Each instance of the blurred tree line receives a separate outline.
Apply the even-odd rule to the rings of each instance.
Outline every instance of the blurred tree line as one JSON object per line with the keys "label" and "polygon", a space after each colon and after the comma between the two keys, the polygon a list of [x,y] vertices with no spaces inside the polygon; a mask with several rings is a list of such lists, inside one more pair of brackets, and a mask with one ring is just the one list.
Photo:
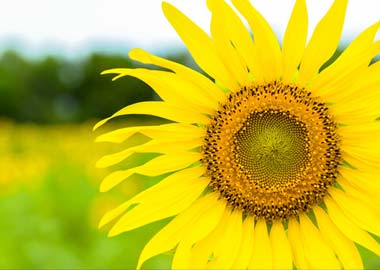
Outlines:
{"label": "blurred tree line", "polygon": [[[158,98],[148,85],[134,78],[128,77],[111,82],[112,75],[99,75],[103,70],[114,68],[120,68],[139,67],[138,63],[131,61],[126,55],[110,55],[95,53],[83,59],[70,60],[63,58],[48,56],[37,60],[28,59],[13,51],[5,51],[0,58],[0,117],[5,117],[21,122],[30,121],[40,123],[78,122],[94,118],[105,118],[128,104],[146,100],[153,100]],[[188,54],[180,52],[166,57],[182,63],[189,61]]]}
{"label": "blurred tree line", "polygon": [[[102,71],[112,68],[134,68],[143,66],[154,69],[158,67],[142,65],[129,59],[126,55],[115,55],[94,53],[82,59],[68,59],[60,57],[47,56],[39,59],[28,59],[13,51],[6,51],[0,57],[0,118],[8,118],[20,122],[52,123],[73,122],[80,122],[95,118],[100,119],[107,117],[125,106],[136,102],[160,99],[149,86],[135,78],[127,77],[111,82],[112,75],[99,75]],[[164,57],[197,69],[195,63],[186,51],[178,51],[164,56]],[[331,64],[344,49],[340,47],[331,58],[323,65],[322,69]]]}

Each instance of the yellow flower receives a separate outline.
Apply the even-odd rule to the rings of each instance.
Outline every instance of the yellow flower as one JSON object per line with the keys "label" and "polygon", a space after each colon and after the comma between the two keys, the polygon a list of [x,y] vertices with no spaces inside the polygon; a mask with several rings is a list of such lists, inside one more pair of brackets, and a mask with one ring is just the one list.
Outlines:
{"label": "yellow flower", "polygon": [[150,257],[175,249],[172,267],[188,269],[293,269],[293,264],[299,269],[363,269],[362,260],[354,242],[379,255],[380,246],[371,234],[380,236],[380,202],[377,198],[380,191],[379,173],[380,145],[380,121],[376,120],[380,115],[380,62],[370,63],[380,51],[380,42],[374,40],[379,27],[378,22],[360,34],[332,64],[321,71],[321,67],[335,53],[339,42],[348,0],[336,0],[317,26],[310,40],[306,46],[308,18],[305,0],[297,0],[285,33],[281,48],[271,28],[259,12],[246,0],[232,0],[233,4],[250,26],[253,37],[233,9],[222,0],[208,0],[207,4],[212,14],[211,37],[169,3],[163,3],[164,14],[182,39],[196,62],[212,79],[181,65],[137,49],[130,51],[130,58],[144,63],[163,67],[169,71],[161,71],[144,69],[114,69],[103,72],[118,74],[114,79],[126,76],[134,76],[149,84],[163,100],[132,104],[97,124],[96,128],[115,116],[131,114],[147,114],[169,119],[172,123],[160,125],[126,127],[99,136],[99,141],[122,142],[135,133],[140,133],[151,139],[147,142],[104,157],[97,163],[101,168],[115,164],[135,153],[149,152],[162,154],[139,166],[114,172],[104,179],[100,190],[107,191],[135,173],[151,176],[172,173],[155,185],[139,194],[105,215],[101,222],[101,226],[117,218],[109,234],[116,235],[167,217],[175,217],[152,238],[141,253],[138,268]]}

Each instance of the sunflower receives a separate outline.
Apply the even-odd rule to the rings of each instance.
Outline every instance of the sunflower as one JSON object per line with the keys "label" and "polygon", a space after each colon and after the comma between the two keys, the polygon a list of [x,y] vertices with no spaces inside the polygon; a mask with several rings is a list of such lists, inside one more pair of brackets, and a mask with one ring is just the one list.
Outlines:
{"label": "sunflower", "polygon": [[[211,36],[207,34],[176,8],[166,2],[162,4],[164,14],[186,45],[193,58],[206,75],[179,64],[148,53],[140,49],[133,49],[129,55],[133,60],[162,67],[164,71],[141,68],[131,69],[122,68],[107,70],[104,74],[117,74],[116,79],[125,76],[133,76],[150,85],[162,100],[131,104],[94,126],[99,127],[110,119],[121,115],[138,114],[152,115],[170,120],[168,124],[127,127],[106,133],[98,137],[98,141],[122,142],[137,132],[149,138],[147,142],[104,157],[98,161],[98,166],[105,167],[116,164],[135,153],[156,153],[155,157],[144,164],[110,173],[101,184],[101,192],[109,190],[133,174],[151,176],[166,175],[162,180],[106,214],[100,222],[100,227],[117,218],[108,235],[113,236],[165,218],[173,217],[147,244],[140,255],[138,269],[148,258],[175,249],[171,268],[194,269],[331,269],[359,269],[364,267],[356,244],[380,255],[380,245],[374,235],[380,236],[380,202],[377,198],[379,193],[380,125],[380,63],[373,60],[380,51],[380,42],[374,40],[380,24],[374,24],[361,33],[332,64],[326,65],[337,49],[344,22],[347,0],[335,0],[307,42],[308,18],[305,0],[297,0],[290,18],[281,47],[269,25],[259,12],[246,0],[231,0],[232,4],[242,16],[237,15],[231,6],[222,0],[208,0],[207,4],[211,14]],[[247,31],[242,17],[249,26],[251,31]]]}

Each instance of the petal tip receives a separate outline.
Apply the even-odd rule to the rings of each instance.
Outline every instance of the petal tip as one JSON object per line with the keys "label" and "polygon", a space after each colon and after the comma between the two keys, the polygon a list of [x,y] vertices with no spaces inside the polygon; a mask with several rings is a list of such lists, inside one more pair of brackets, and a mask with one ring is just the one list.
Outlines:
{"label": "petal tip", "polygon": [[146,260],[142,260],[141,257],[140,257],[138,261],[138,263],[136,269],[139,270],[141,269],[142,265],[145,261]]}
{"label": "petal tip", "polygon": [[161,6],[162,8],[162,10],[166,18],[167,18],[170,23],[172,21],[169,19],[173,17],[173,12],[178,12],[177,8],[171,4],[167,2],[163,1]]}
{"label": "petal tip", "polygon": [[95,167],[98,168],[106,168],[107,166],[106,162],[104,161],[104,157],[102,157],[102,158],[98,160],[95,164]]}
{"label": "petal tip", "polygon": [[145,52],[145,51],[139,48],[135,48],[131,50],[130,50],[128,54],[129,57],[133,60],[138,61],[144,63],[148,62],[149,58]]}
{"label": "petal tip", "polygon": [[110,220],[109,219],[108,217],[107,219],[108,213],[107,213],[104,215],[103,216],[99,222],[98,226],[98,230],[99,229],[103,228],[106,224],[108,224]]}
{"label": "petal tip", "polygon": [[95,143],[103,142],[102,141],[101,137],[103,136],[99,136],[97,137],[96,137],[94,141],[95,141]]}
{"label": "petal tip", "polygon": [[100,72],[100,75],[104,75],[109,74],[114,72],[110,72],[113,70],[111,69],[107,69],[109,70],[102,70],[104,71]]}
{"label": "petal tip", "polygon": [[99,191],[103,193],[109,191],[111,188],[107,184],[105,180],[104,179],[100,185],[99,190]]}
{"label": "petal tip", "polygon": [[100,221],[98,225],[98,229],[102,229],[103,228],[105,224]]}
{"label": "petal tip", "polygon": [[107,236],[110,238],[116,236],[122,232],[120,232],[118,231],[113,228],[109,231],[109,232]]}
{"label": "petal tip", "polygon": [[161,3],[162,8],[164,8],[172,6],[169,2],[165,1],[162,1],[162,5]]}
{"label": "petal tip", "polygon": [[96,123],[93,127],[93,131],[94,131],[104,124],[106,121],[106,119],[104,119]]}

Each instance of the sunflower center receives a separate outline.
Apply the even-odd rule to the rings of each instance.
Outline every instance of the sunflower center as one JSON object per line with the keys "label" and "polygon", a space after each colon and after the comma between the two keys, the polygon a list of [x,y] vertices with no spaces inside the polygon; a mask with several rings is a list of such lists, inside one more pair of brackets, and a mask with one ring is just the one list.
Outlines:
{"label": "sunflower center", "polygon": [[202,160],[207,169],[207,173],[211,178],[210,187],[217,192],[233,206],[241,209],[248,215],[252,215],[257,218],[264,218],[268,221],[279,219],[283,220],[308,210],[314,205],[319,203],[325,195],[328,187],[335,182],[341,160],[339,145],[339,138],[336,131],[336,125],[329,113],[327,106],[311,96],[305,89],[274,82],[269,84],[250,87],[246,87],[229,95],[226,103],[222,104],[207,127],[207,134],[202,150],[203,156]]}
{"label": "sunflower center", "polygon": [[307,155],[308,151],[309,143],[307,136],[307,132],[303,123],[299,122],[288,113],[282,113],[271,110],[266,112],[257,112],[249,114],[248,117],[239,131],[234,136],[235,151],[236,161],[242,171],[249,175],[257,184],[263,188],[272,190],[289,185],[297,178],[297,174],[301,173],[308,163],[308,159]]}

